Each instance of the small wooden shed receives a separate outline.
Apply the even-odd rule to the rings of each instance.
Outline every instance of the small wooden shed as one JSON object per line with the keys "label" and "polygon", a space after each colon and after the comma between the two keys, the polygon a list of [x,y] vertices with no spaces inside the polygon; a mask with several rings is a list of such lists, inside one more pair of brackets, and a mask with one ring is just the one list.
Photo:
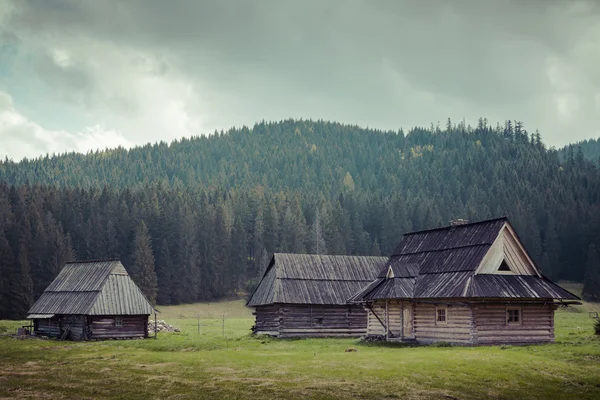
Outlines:
{"label": "small wooden shed", "polygon": [[347,299],[354,293],[372,281],[388,260],[384,257],[344,256],[293,254],[274,254],[260,283],[248,301],[247,306],[254,307],[256,319],[253,331],[258,334],[266,334],[278,337],[360,337],[366,333],[367,323],[366,312],[361,305],[348,304]]}
{"label": "small wooden shed", "polygon": [[30,309],[28,319],[33,320],[34,332],[38,335],[66,339],[79,340],[117,338],[148,338],[148,324],[149,316],[156,311],[130,277],[119,260],[95,260],[91,261],[68,263]]}
{"label": "small wooden shed", "polygon": [[554,312],[557,306],[576,302],[579,298],[554,283],[542,274],[528,254],[507,218],[501,218],[469,224],[461,219],[447,227],[405,234],[377,279],[350,298],[350,304],[363,304],[368,313],[368,334],[384,337],[388,340],[429,343],[441,341],[469,345],[512,343],[516,344],[552,342],[554,338]]}

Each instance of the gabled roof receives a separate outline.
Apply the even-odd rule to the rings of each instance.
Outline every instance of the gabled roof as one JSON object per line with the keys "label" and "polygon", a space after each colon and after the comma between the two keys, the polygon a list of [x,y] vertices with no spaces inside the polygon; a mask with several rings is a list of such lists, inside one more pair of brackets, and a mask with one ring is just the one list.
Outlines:
{"label": "gabled roof", "polygon": [[347,304],[347,299],[354,293],[375,279],[387,261],[385,257],[290,254],[275,253],[261,281],[246,305],[252,307],[277,303],[288,304],[305,304],[338,305]]}
{"label": "gabled roof", "polygon": [[100,261],[76,262],[66,264],[56,278],[46,289],[31,308],[28,314],[72,314],[95,315],[151,315],[155,310],[128,274],[121,262],[117,260],[102,260]]}
{"label": "gabled roof", "polygon": [[[530,260],[506,217],[468,224],[439,228],[405,234],[382,272],[375,281],[352,296],[348,301],[356,302],[380,299],[402,298],[413,299],[438,298],[465,298],[578,299],[577,297],[544,277]],[[490,269],[487,257],[495,243],[503,244],[498,237],[506,230],[522,249],[522,256],[534,275],[509,275],[480,273],[482,265],[487,266],[486,271]],[[396,273],[396,271],[408,271],[405,273]],[[387,273],[391,268],[392,274]]]}

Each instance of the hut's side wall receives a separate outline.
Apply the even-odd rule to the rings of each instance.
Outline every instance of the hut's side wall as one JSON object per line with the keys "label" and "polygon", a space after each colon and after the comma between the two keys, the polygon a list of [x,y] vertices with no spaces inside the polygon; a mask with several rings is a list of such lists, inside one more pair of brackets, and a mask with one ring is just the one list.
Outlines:
{"label": "hut's side wall", "polygon": [[[505,304],[498,304],[473,305],[473,309],[475,328],[475,343],[480,344],[497,344],[512,343],[516,344],[531,343],[545,343],[554,341],[554,306],[551,304],[528,304],[509,306]],[[517,308],[521,310],[521,321],[517,324],[507,322],[507,308]]]}
{"label": "hut's side wall", "polygon": [[60,322],[61,328],[63,331],[69,329],[69,332],[67,336],[68,339],[77,340],[87,339],[86,330],[85,317],[82,315],[62,315]]}
{"label": "hut's side wall", "polygon": [[283,304],[279,306],[280,321],[279,326],[279,337],[360,337],[366,333],[367,321],[367,315],[363,308],[359,306],[339,305],[297,305]]}
{"label": "hut's side wall", "polygon": [[379,335],[383,336],[386,334],[384,325],[382,325],[386,323],[386,310],[385,301],[379,301],[371,304],[366,308],[368,313],[367,320],[367,335]]}
{"label": "hut's side wall", "polygon": [[446,308],[446,323],[441,323],[437,321],[436,313],[436,305],[427,303],[415,303],[414,310],[414,327],[415,337],[418,342],[422,343],[445,342],[461,344],[471,344],[473,331],[472,318],[472,312],[470,307],[456,304],[438,305],[437,306]]}
{"label": "hut's side wall", "polygon": [[252,331],[256,334],[262,334],[274,336],[279,336],[279,329],[280,315],[278,306],[270,305],[256,307],[254,312],[255,318],[255,324]]}
{"label": "hut's side wall", "polygon": [[59,338],[65,330],[69,330],[66,339],[77,340],[82,340],[86,339],[86,327],[84,315],[59,315],[49,319],[34,319],[34,331],[37,335],[55,338]]}
{"label": "hut's side wall", "polygon": [[37,335],[41,336],[54,337],[60,337],[60,322],[58,317],[52,317],[54,318],[38,319],[34,319],[34,331]]}
{"label": "hut's side wall", "polygon": [[[144,338],[148,336],[147,330],[148,326],[148,315],[139,315],[135,316],[88,316],[89,330],[89,338],[94,339],[119,338],[130,338],[139,337]],[[120,317],[122,322],[122,326],[116,326],[116,318]]]}

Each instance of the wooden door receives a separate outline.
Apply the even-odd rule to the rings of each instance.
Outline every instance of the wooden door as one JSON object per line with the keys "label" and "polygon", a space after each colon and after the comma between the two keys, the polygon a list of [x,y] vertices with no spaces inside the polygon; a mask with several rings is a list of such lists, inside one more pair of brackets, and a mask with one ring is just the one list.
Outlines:
{"label": "wooden door", "polygon": [[412,303],[408,303],[402,302],[402,309],[403,316],[402,314],[403,326],[403,337],[407,337],[410,338],[414,337],[413,324],[413,308]]}

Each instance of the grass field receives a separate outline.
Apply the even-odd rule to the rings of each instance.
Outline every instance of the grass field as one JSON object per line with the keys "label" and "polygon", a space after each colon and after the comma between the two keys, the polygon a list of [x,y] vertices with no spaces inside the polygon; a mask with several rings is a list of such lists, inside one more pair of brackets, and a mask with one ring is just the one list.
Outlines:
{"label": "grass field", "polygon": [[[112,341],[78,343],[35,339],[21,340],[6,336],[0,337],[0,398],[65,399],[77,398],[170,399],[284,399],[301,398],[324,399],[484,399],[600,399],[600,338],[594,335],[588,310],[600,310],[599,304],[587,304],[556,312],[556,344],[535,346],[453,347],[409,347],[363,344],[356,340],[338,339],[279,340],[249,336],[253,316],[241,300],[205,304],[160,307],[160,318],[180,328],[182,333],[159,334],[158,340]],[[12,331],[23,322],[0,321],[0,333]],[[197,333],[196,315],[201,315],[201,334]],[[222,327],[221,314],[226,314],[224,337]],[[575,292],[581,289],[576,285],[564,285]],[[349,347],[355,347],[359,352],[344,352]]]}

